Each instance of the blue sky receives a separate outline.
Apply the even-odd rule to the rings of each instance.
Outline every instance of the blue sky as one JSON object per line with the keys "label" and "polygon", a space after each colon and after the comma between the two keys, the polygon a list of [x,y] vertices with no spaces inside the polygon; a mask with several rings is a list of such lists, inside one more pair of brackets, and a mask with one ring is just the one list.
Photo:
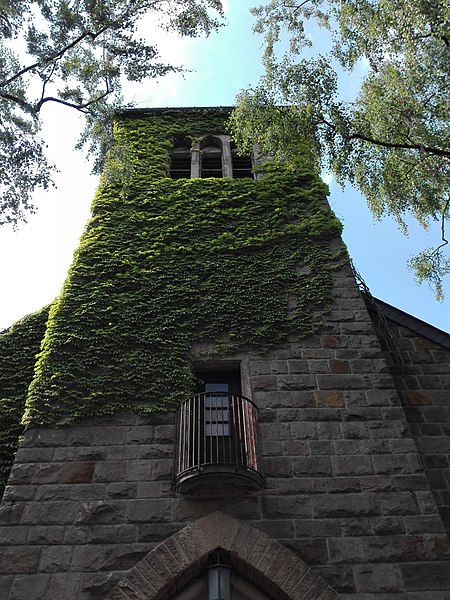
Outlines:
{"label": "blue sky", "polygon": [[[9,326],[12,322],[50,302],[58,295],[88,215],[98,179],[90,175],[90,167],[82,153],[73,150],[81,125],[79,117],[63,107],[47,105],[43,116],[49,156],[58,164],[57,190],[36,194],[37,214],[30,217],[28,224],[22,224],[17,232],[4,228],[0,230],[0,238],[2,294],[0,300],[0,328]],[[128,87],[126,101],[132,100],[140,107],[173,106],[203,106],[232,105],[240,89],[256,84],[262,72],[260,61],[262,40],[250,32],[253,20],[248,11],[256,0],[228,0],[226,15],[227,25],[206,39],[184,40],[157,32],[149,20],[143,24],[142,33],[159,39],[162,57],[176,64],[185,64],[191,71],[183,75],[171,75],[158,81],[150,81]],[[342,191],[331,179],[329,203],[344,225],[344,239],[357,268],[374,295],[446,331],[450,331],[450,312],[447,307],[448,300],[440,304],[426,285],[416,286],[412,272],[407,267],[407,260],[422,248],[434,245],[439,239],[439,224],[435,224],[427,234],[419,225],[411,224],[409,237],[403,237],[392,217],[379,222],[374,221],[361,196],[349,187]],[[450,282],[446,281],[445,290],[450,299]],[[353,86],[355,81],[347,78],[346,85]]]}

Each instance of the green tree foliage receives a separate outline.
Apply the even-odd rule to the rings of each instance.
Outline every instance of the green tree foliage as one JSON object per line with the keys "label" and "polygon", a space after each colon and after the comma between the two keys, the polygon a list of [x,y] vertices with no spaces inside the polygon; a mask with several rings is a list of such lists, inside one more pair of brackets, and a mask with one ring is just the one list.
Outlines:
{"label": "green tree foliage", "polygon": [[[450,6],[449,1],[367,0],[331,1],[313,0],[271,0],[253,11],[256,16],[255,30],[265,34],[265,74],[257,88],[240,93],[232,124],[235,137],[244,150],[257,140],[264,151],[279,157],[295,157],[309,147],[310,161],[333,171],[339,184],[349,182],[363,193],[375,217],[379,219],[388,214],[394,215],[402,229],[406,231],[405,217],[413,216],[426,228],[433,219],[441,223],[442,243],[438,248],[425,250],[411,261],[419,281],[425,280],[434,285],[438,299],[442,296],[441,278],[450,272],[450,261],[444,254],[446,221],[450,215]],[[308,29],[317,25],[329,29],[332,39],[329,51],[323,54],[315,52]],[[356,98],[344,102],[340,77],[364,71],[365,75]],[[289,50],[279,57],[279,41],[289,43]]]}
{"label": "green tree foliage", "polygon": [[48,188],[52,183],[53,166],[46,160],[44,142],[39,135],[41,126],[40,111],[45,104],[55,102],[79,111],[86,116],[86,127],[79,144],[87,143],[95,158],[95,172],[100,171],[111,139],[112,110],[122,105],[121,84],[125,79],[133,82],[162,75],[180,68],[160,62],[156,46],[138,38],[137,26],[147,16],[163,27],[177,32],[183,36],[196,36],[203,33],[207,34],[219,24],[214,14],[219,17],[222,13],[221,0],[0,0],[0,223],[16,223],[32,209],[31,196],[36,187]]}

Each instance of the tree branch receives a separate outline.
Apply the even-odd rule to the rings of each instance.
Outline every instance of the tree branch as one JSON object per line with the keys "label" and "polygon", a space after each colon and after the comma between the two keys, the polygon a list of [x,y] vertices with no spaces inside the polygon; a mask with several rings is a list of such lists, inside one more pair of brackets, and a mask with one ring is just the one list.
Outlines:
{"label": "tree branch", "polygon": [[92,105],[97,103],[107,96],[111,93],[111,89],[108,88],[104,93],[93,99],[83,104],[78,104],[74,103],[55,97],[46,97],[41,99],[37,105],[37,111],[39,111],[43,104],[49,102],[53,102],[61,104],[68,107],[73,108],[81,112],[89,112],[87,109]]}
{"label": "tree branch", "polygon": [[[356,140],[365,141],[374,145],[386,148],[393,149],[415,150],[424,152],[431,155],[439,156],[450,159],[450,150],[436,147],[430,147],[422,144],[391,142],[377,139],[367,135],[357,132],[346,135],[340,134],[348,140]],[[316,122],[315,125],[323,124],[330,128],[336,132],[337,130],[336,126],[332,123],[323,118]]]}
{"label": "tree branch", "polygon": [[432,256],[440,253],[441,248],[445,247],[449,242],[448,241],[445,236],[445,225],[446,213],[449,207],[450,203],[450,197],[449,197],[446,202],[441,214],[441,235],[442,243],[433,251]]}
{"label": "tree branch", "polygon": [[119,22],[116,20],[103,27],[96,32],[88,31],[81,34],[60,50],[54,54],[44,58],[43,60],[36,62],[23,68],[8,79],[0,83],[0,87],[5,87],[25,74],[41,66],[45,66],[63,57],[65,53],[76,46],[87,38],[91,38],[93,41],[103,33]]}
{"label": "tree branch", "polygon": [[450,151],[435,147],[431,147],[420,144],[411,144],[382,141],[360,133],[355,133],[348,136],[348,140],[358,140],[365,141],[374,145],[392,149],[418,150],[430,154],[450,158]]}
{"label": "tree branch", "polygon": [[19,105],[25,112],[29,113],[33,113],[33,109],[32,105],[27,102],[19,97],[8,93],[6,92],[0,91],[0,98],[13,102]]}
{"label": "tree branch", "polygon": [[295,11],[293,12],[296,13],[304,6],[312,0],[302,0],[304,1],[299,4],[297,5],[298,4],[292,5],[294,4],[288,4],[287,2],[283,2],[283,7],[286,8],[291,8]]}

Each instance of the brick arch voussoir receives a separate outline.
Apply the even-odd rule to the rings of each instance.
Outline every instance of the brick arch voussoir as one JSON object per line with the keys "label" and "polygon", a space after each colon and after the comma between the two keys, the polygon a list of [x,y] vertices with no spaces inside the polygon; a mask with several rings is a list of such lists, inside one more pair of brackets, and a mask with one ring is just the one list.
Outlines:
{"label": "brick arch voussoir", "polygon": [[338,598],[337,593],[296,554],[258,529],[221,512],[215,512],[201,518],[185,527],[159,544],[126,575],[115,587],[105,600],[168,600],[187,585],[206,568],[210,554],[218,548],[225,550],[229,555],[232,566],[247,579],[262,589],[275,600],[333,600]]}

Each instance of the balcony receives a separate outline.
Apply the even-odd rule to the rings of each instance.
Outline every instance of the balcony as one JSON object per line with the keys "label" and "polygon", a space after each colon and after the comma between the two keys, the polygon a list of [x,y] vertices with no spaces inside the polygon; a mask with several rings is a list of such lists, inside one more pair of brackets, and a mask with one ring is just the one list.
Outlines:
{"label": "balcony", "polygon": [[261,487],[263,483],[260,460],[258,430],[258,410],[254,403],[248,399],[231,393],[214,391],[199,393],[181,403],[176,415],[175,488],[181,493],[192,493],[227,489],[236,490],[247,490]]}

